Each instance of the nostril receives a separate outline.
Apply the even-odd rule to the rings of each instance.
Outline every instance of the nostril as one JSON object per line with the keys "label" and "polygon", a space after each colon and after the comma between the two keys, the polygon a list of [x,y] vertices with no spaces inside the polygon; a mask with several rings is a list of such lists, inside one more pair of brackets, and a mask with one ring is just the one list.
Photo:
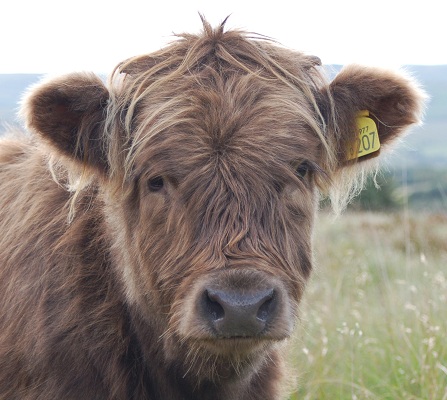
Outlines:
{"label": "nostril", "polygon": [[204,298],[204,303],[207,314],[211,317],[213,321],[216,321],[223,318],[225,316],[225,312],[224,309],[218,300],[218,296],[214,293],[207,290],[206,290],[204,294],[205,300]]}
{"label": "nostril", "polygon": [[264,302],[261,304],[256,315],[257,319],[262,320],[260,321],[266,322],[269,318],[272,312],[272,311],[274,304],[274,291],[272,288],[269,293],[266,293]]}

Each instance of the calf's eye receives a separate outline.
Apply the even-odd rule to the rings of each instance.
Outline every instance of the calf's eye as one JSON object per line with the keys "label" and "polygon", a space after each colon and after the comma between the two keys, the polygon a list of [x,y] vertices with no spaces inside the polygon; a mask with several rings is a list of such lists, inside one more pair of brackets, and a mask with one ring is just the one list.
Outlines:
{"label": "calf's eye", "polygon": [[164,181],[162,177],[161,176],[157,176],[148,180],[148,187],[151,192],[157,192],[163,189],[164,185]]}
{"label": "calf's eye", "polygon": [[295,172],[298,177],[302,179],[305,178],[309,171],[310,167],[309,163],[306,161],[305,161],[301,163],[296,167]]}

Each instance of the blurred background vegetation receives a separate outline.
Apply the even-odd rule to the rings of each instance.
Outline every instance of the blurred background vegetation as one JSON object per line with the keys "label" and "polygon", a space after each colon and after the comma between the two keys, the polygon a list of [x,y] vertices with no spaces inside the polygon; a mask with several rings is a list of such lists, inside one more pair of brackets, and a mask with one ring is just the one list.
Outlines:
{"label": "blurred background vegetation", "polygon": [[314,249],[315,253],[315,267],[300,307],[300,316],[293,341],[292,351],[288,352],[293,379],[291,400],[447,400],[447,214],[434,212],[399,212],[383,213],[350,211],[334,221],[329,213],[320,213],[316,225]]}

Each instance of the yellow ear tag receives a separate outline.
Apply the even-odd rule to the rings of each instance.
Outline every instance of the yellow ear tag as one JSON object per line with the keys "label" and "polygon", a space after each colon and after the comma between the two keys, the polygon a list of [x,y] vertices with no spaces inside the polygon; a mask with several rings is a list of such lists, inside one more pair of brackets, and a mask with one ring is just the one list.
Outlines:
{"label": "yellow ear tag", "polygon": [[376,124],[369,116],[369,112],[365,110],[359,112],[356,119],[358,131],[358,137],[353,146],[349,146],[348,153],[348,160],[359,158],[375,152],[380,149],[380,142],[377,128]]}

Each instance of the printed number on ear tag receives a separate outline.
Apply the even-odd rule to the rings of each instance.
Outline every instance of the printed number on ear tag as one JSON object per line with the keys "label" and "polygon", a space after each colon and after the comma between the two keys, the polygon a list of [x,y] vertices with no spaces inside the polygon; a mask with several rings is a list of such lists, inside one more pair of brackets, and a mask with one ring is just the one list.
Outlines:
{"label": "printed number on ear tag", "polygon": [[362,111],[358,113],[357,119],[358,137],[356,141],[353,145],[349,147],[348,152],[348,160],[359,158],[375,152],[380,149],[380,142],[377,128],[376,124],[369,116],[369,111]]}

